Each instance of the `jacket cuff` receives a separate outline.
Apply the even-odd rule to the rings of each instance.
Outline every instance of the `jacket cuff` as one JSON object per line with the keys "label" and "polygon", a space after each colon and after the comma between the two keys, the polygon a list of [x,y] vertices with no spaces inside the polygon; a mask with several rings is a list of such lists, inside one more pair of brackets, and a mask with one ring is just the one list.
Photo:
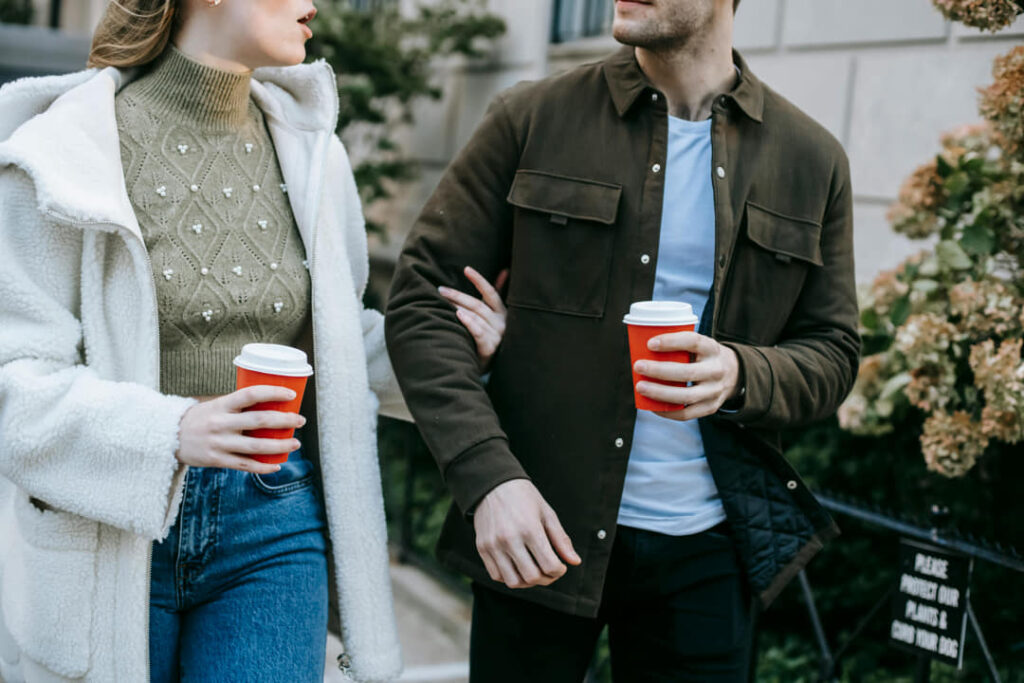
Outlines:
{"label": "jacket cuff", "polygon": [[766,356],[755,346],[730,342],[721,343],[735,352],[740,366],[740,381],[745,390],[739,405],[729,405],[727,410],[720,410],[719,415],[727,420],[740,423],[749,423],[759,419],[768,413],[771,407],[774,391],[774,377],[772,367]]}
{"label": "jacket cuff", "polygon": [[494,437],[473,446],[462,453],[448,465],[444,472],[444,479],[457,505],[464,515],[470,515],[482,499],[493,489],[504,482],[515,479],[529,479],[524,469],[511,452],[506,438]]}

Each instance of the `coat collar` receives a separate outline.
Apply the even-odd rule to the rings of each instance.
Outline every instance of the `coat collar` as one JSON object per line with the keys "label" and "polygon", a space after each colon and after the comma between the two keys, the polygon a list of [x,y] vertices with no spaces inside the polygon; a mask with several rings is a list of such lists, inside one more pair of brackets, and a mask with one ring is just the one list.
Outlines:
{"label": "coat collar", "polygon": [[[632,108],[642,93],[655,89],[641,69],[636,59],[634,47],[624,46],[604,62],[603,69],[615,107],[619,116],[624,117]],[[733,50],[733,61],[740,71],[739,83],[725,96],[735,102],[747,116],[758,123],[762,122],[764,103],[764,86],[751,71],[738,51]]]}
{"label": "coat collar", "polygon": [[[110,223],[127,227],[136,234],[140,233],[125,185],[115,113],[115,95],[136,73],[107,67],[58,77],[22,79],[3,88],[5,106],[0,116],[23,114],[25,122],[0,121],[0,134],[12,131],[8,137],[0,140],[0,166],[11,164],[24,170],[34,183],[39,210],[61,220],[80,223]],[[284,68],[260,68],[253,73],[252,95],[274,129],[288,131],[295,136],[333,132],[337,118],[338,99],[333,70],[324,61]],[[18,103],[17,112],[6,107],[6,102]]]}

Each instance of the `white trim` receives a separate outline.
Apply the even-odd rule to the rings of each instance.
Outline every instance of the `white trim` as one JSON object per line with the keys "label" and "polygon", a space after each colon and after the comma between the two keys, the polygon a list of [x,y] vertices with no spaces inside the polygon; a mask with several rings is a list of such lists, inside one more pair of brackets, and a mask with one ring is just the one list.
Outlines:
{"label": "white trim", "polygon": [[453,662],[441,664],[419,666],[407,668],[398,681],[417,681],[433,683],[440,683],[444,681],[455,681],[468,679],[469,673],[469,662]]}

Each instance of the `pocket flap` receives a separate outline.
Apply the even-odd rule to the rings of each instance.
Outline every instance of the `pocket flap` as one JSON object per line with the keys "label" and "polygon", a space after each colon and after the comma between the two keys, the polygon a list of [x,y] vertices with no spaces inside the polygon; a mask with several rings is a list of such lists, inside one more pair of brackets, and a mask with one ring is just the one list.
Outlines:
{"label": "pocket flap", "polygon": [[820,243],[822,227],[819,223],[806,219],[794,218],[782,215],[749,202],[747,202],[747,234],[750,240],[767,250],[773,252],[781,260],[796,259],[819,266],[823,265]]}
{"label": "pocket flap", "polygon": [[592,180],[567,177],[539,171],[519,170],[516,174],[507,201],[515,206],[550,214],[554,217],[570,218],[597,222],[610,225],[615,223],[622,190],[622,186]]}
{"label": "pocket flap", "polygon": [[83,677],[89,670],[92,646],[91,640],[99,525],[94,521],[59,511],[43,511],[34,506],[24,492],[17,492],[13,510],[7,509],[4,514],[13,514],[13,530],[8,547],[4,548],[3,569],[0,579],[0,616],[10,637],[28,659],[60,676],[76,679]]}

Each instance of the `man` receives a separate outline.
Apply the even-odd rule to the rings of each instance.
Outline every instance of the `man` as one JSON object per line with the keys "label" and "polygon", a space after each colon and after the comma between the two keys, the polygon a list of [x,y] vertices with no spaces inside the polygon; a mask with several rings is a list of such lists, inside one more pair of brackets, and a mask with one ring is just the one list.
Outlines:
{"label": "man", "polygon": [[[620,0],[615,6],[614,36],[627,47],[611,58],[536,83],[522,84],[498,97],[471,141],[449,168],[409,236],[396,272],[387,319],[388,347],[406,399],[456,501],[438,543],[441,560],[475,580],[470,674],[474,681],[581,681],[602,625],[609,624],[613,674],[618,681],[743,681],[748,677],[753,614],[770,602],[838,529],[781,454],[779,430],[832,415],[852,385],[858,364],[849,170],[840,145],[817,124],[758,80],[731,49],[734,0]],[[639,365],[641,394],[688,407],[663,414],[635,411],[624,315],[633,301],[686,300],[702,318],[698,332],[665,335],[651,342],[656,351],[685,350],[695,353],[693,364],[650,362]],[[468,262],[489,279],[510,267],[506,332],[486,383],[481,381],[475,347],[459,319],[473,319],[473,304],[456,290],[471,291],[460,270]]]}

